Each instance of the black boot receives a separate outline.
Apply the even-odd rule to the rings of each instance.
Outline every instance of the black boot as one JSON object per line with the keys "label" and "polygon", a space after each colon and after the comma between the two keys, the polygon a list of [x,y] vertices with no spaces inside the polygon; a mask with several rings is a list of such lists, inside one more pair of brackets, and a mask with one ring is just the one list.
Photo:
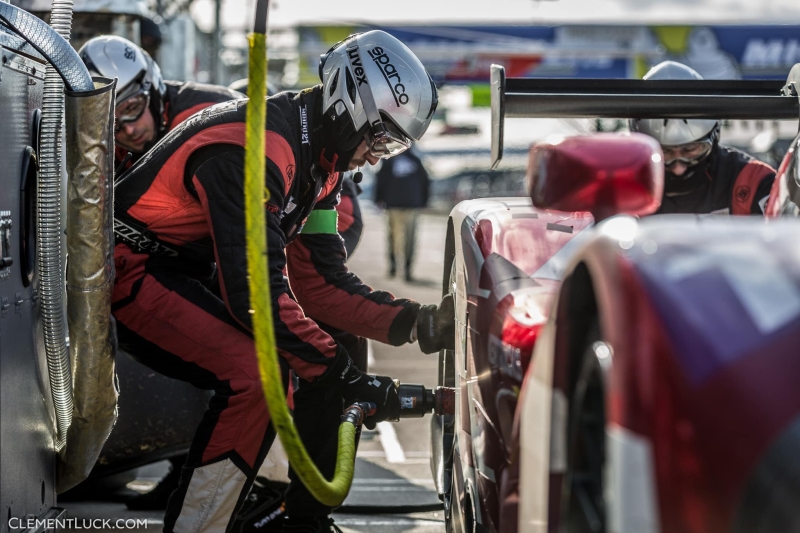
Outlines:
{"label": "black boot", "polygon": [[271,481],[259,476],[254,483],[234,521],[233,533],[277,533],[281,531],[284,514],[283,496],[287,485],[284,483]]}

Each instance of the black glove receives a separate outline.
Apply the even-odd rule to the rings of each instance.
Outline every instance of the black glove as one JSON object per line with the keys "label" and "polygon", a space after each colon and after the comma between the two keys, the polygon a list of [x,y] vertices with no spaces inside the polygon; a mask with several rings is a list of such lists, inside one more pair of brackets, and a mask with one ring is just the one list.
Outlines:
{"label": "black glove", "polygon": [[349,406],[357,402],[369,402],[375,404],[377,408],[376,412],[365,419],[364,425],[370,429],[374,429],[376,423],[386,420],[399,420],[400,403],[397,392],[397,388],[392,378],[384,376],[376,376],[363,373],[351,363],[350,368],[346,371],[344,388],[342,394],[345,400],[345,405]]}
{"label": "black glove", "polygon": [[455,317],[454,302],[452,294],[448,294],[441,301],[439,305],[429,305],[421,306],[417,316],[416,324],[419,347],[422,352],[428,354],[437,352],[443,349],[455,350]]}

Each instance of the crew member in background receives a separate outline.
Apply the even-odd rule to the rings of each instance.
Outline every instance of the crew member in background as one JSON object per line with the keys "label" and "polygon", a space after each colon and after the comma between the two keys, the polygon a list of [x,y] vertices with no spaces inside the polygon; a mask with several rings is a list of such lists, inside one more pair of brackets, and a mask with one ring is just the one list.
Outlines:
{"label": "crew member in background", "polygon": [[[437,104],[437,91],[421,63],[403,44],[384,32],[373,31],[350,37],[325,54],[319,68],[323,84],[300,92],[283,92],[268,101],[266,186],[271,194],[267,209],[268,254],[276,338],[282,361],[300,378],[294,396],[296,425],[324,475],[330,477],[335,464],[328,462],[344,402],[373,401],[379,409],[368,423],[397,417],[399,403],[391,378],[366,375],[356,368],[345,348],[318,327],[316,319],[345,331],[395,345],[416,341],[429,354],[453,343],[452,302],[427,306],[367,287],[343,265],[347,255],[337,229],[336,206],[341,188],[341,172],[400,154],[425,133]],[[216,393],[197,433],[178,488],[169,501],[164,531],[221,531],[229,528],[274,437],[262,393],[250,330],[249,293],[246,270],[243,194],[243,154],[246,102],[240,99],[202,112],[181,124],[122,177],[116,188],[115,215],[126,228],[117,234],[142,260],[119,264],[112,303],[122,347],[143,363],[160,372]],[[333,531],[330,509],[315,500],[291,472],[292,483],[286,496],[284,531],[291,533]],[[216,263],[219,274],[219,296],[198,282],[196,274]]]}
{"label": "crew member in background", "polygon": [[412,272],[416,242],[417,224],[420,210],[425,208],[428,202],[430,179],[424,165],[413,148],[383,163],[376,175],[375,204],[386,210],[387,244],[389,267],[388,276],[395,277],[399,261],[403,265],[406,281],[413,281]]}
{"label": "crew member in background", "polygon": [[167,133],[193,114],[211,105],[222,102],[243,97],[240,93],[224,87],[193,82],[165,81],[157,64],[144,50],[129,40],[116,36],[104,35],[88,40],[78,52],[91,74],[118,79],[115,107],[115,157],[118,165],[124,161],[129,152],[133,156],[123,166],[129,167],[151,148]]}
{"label": "crew member in background", "polygon": [[[687,213],[710,214],[762,215],[775,177],[775,169],[738,150],[719,144],[720,126],[717,120],[695,119],[634,119],[629,122],[631,131],[641,132],[655,138],[661,145],[664,154],[665,174],[664,197],[657,213]],[[665,61],[655,66],[644,76],[644,80],[702,80],[701,76],[688,66],[672,61]]]}

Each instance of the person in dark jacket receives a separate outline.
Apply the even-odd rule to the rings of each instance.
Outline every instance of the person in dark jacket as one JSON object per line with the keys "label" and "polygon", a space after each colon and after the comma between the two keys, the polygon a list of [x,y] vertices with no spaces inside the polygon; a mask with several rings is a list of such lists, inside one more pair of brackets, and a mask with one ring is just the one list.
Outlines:
{"label": "person in dark jacket", "polygon": [[387,244],[389,267],[388,275],[393,278],[397,272],[398,261],[402,261],[407,282],[413,280],[412,272],[416,242],[417,223],[420,210],[427,207],[430,181],[429,176],[422,162],[413,150],[409,150],[393,158],[384,162],[377,173],[374,200],[377,205],[386,210]]}
{"label": "person in dark jacket", "polygon": [[[653,137],[661,144],[664,155],[665,173],[664,195],[658,213],[683,213],[749,215],[763,215],[775,177],[775,170],[741,151],[719,144],[720,125],[717,120],[694,119],[636,119],[630,121],[630,129]],[[643,77],[647,80],[701,80],[701,76],[688,66],[672,61],[665,61],[654,67]]]}
{"label": "person in dark jacket", "polygon": [[[191,448],[179,485],[167,508],[164,531],[228,531],[274,438],[262,392],[252,340],[246,267],[243,196],[243,151],[247,100],[237,100],[210,107],[189,118],[168,134],[117,181],[115,207],[117,241],[128,246],[136,258],[118,258],[112,310],[117,321],[121,346],[139,361],[164,374],[216,392]],[[330,454],[331,426],[336,427],[344,402],[371,401],[379,407],[368,423],[397,418],[399,401],[391,378],[364,374],[356,366],[345,348],[316,324],[320,321],[347,332],[395,345],[416,341],[429,354],[452,342],[452,307],[420,304],[369,288],[345,268],[346,251],[338,230],[336,210],[342,186],[341,172],[399,154],[424,134],[437,103],[436,89],[419,60],[400,42],[380,30],[352,36],[328,51],[320,66],[322,85],[295,93],[285,92],[268,99],[266,143],[268,202],[266,206],[270,281],[276,342],[288,382],[289,369],[299,378],[294,392],[295,422],[314,459]],[[312,498],[291,472],[292,484],[287,494],[285,532],[331,531],[330,509]],[[218,295],[198,280],[216,267],[219,283]],[[330,477],[334,465],[322,459],[321,472]]]}

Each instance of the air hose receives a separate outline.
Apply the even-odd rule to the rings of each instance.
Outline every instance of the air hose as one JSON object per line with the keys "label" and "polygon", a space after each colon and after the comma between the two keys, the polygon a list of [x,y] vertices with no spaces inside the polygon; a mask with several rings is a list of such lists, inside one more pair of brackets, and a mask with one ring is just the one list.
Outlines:
{"label": "air hose", "polygon": [[[345,409],[339,431],[337,459],[333,479],[327,481],[308,454],[298,434],[286,402],[274,333],[269,281],[265,209],[270,194],[265,185],[265,150],[267,55],[266,39],[268,0],[257,0],[254,32],[249,37],[248,105],[246,119],[245,166],[245,197],[246,241],[252,323],[260,375],[272,423],[283,445],[292,468],[311,494],[323,504],[332,507],[339,506],[346,498],[353,480],[356,448],[355,441],[357,427],[376,406],[368,403],[357,403]],[[454,389],[438,388],[434,390],[426,389],[421,385],[396,384],[400,403],[400,418],[420,417],[432,412],[452,414],[454,402]],[[415,510],[427,510],[427,506]]]}
{"label": "air hose", "polygon": [[274,334],[268,271],[268,258],[266,232],[265,205],[269,198],[269,193],[265,186],[265,141],[267,56],[266,39],[268,0],[258,0],[256,4],[256,16],[253,34],[249,35],[249,70],[248,91],[249,99],[246,120],[245,185],[245,205],[248,267],[252,321],[260,375],[272,423],[286,451],[290,464],[311,494],[322,503],[332,507],[341,504],[349,492],[354,472],[356,425],[363,421],[363,409],[356,407],[349,411],[339,429],[339,445],[335,472],[332,480],[326,480],[309,456],[298,434],[286,403]]}

